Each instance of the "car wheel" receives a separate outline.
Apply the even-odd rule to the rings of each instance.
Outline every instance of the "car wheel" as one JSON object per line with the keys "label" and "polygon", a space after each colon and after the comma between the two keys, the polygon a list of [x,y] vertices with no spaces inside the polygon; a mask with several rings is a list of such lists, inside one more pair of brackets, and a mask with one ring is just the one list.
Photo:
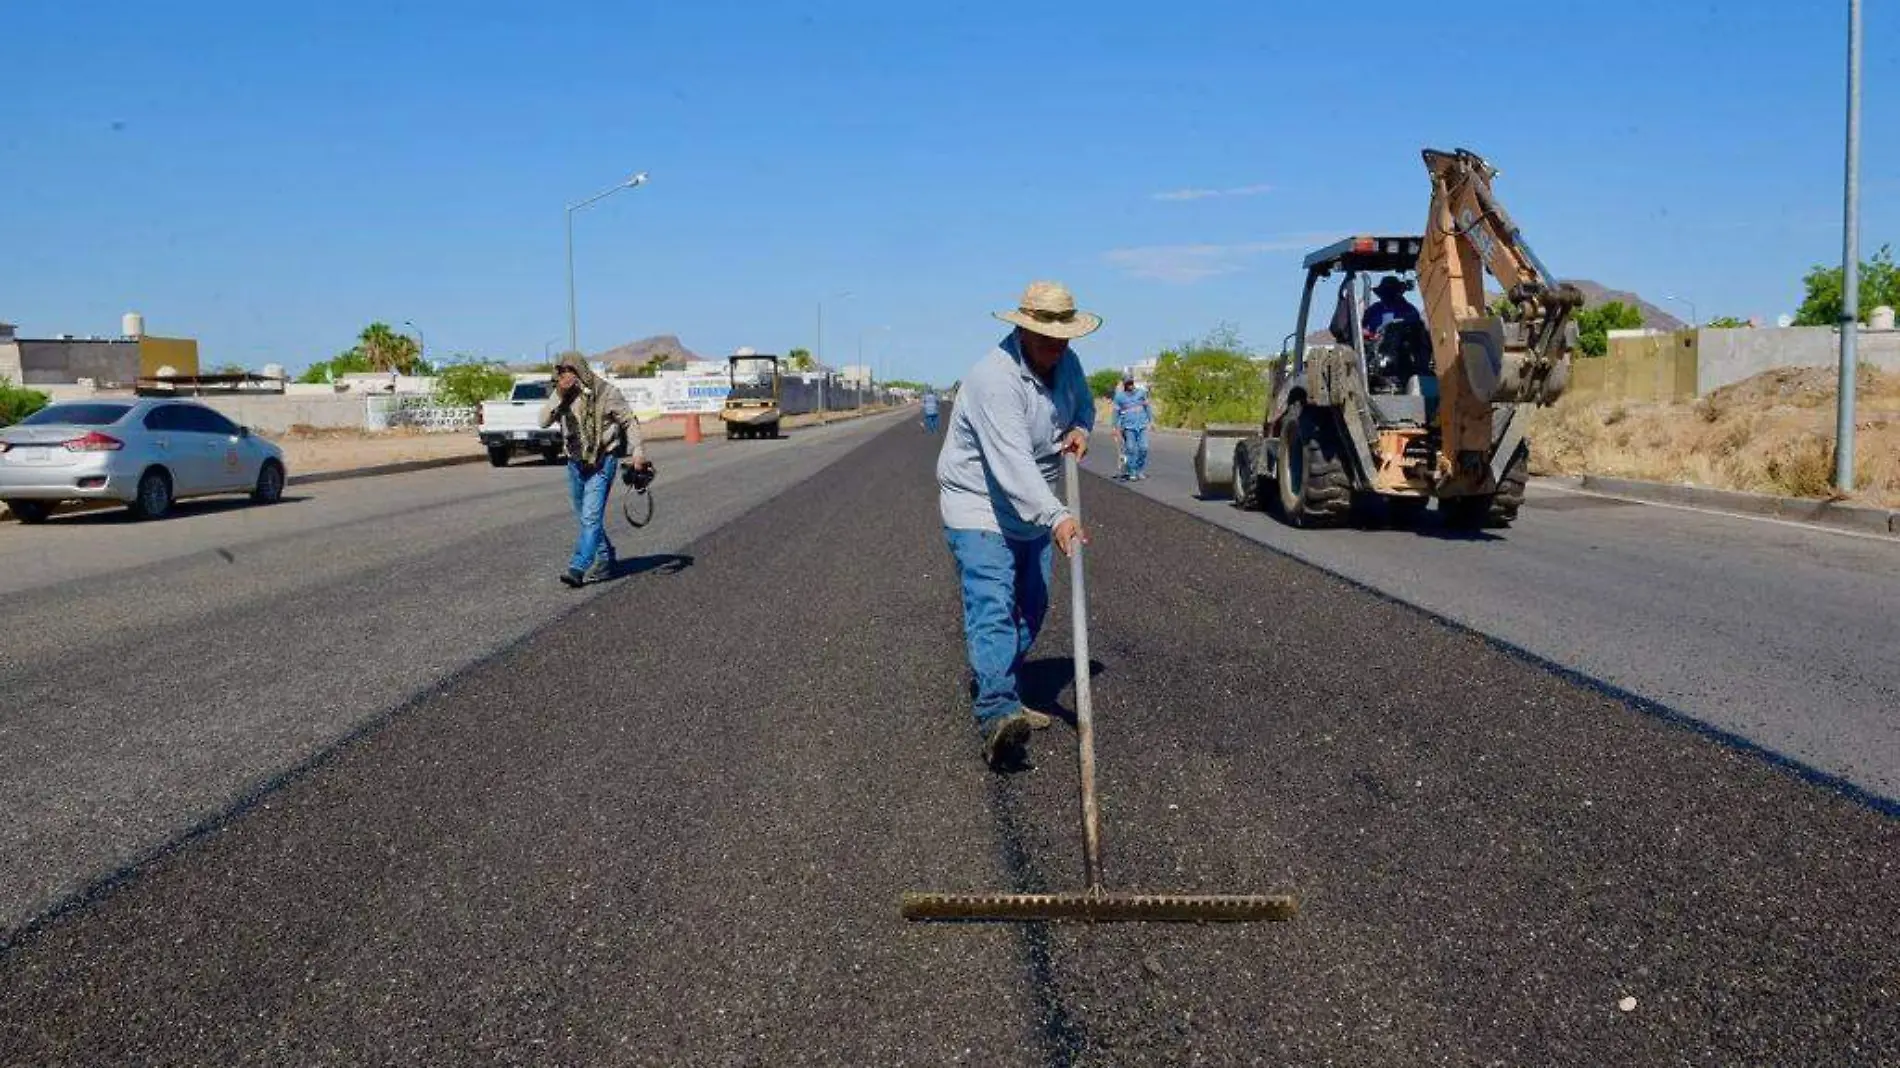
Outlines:
{"label": "car wheel", "polygon": [[153,520],[162,518],[170,512],[173,502],[173,486],[171,478],[163,469],[153,468],[146,471],[139,479],[135,500],[128,506],[134,517],[141,520]]}
{"label": "car wheel", "polygon": [[51,513],[52,506],[49,502],[36,500],[6,500],[5,505],[10,512],[20,523],[30,525],[44,522]]}
{"label": "car wheel", "polygon": [[510,457],[509,449],[505,446],[490,446],[487,450],[488,459],[493,467],[504,467],[508,465]]}
{"label": "car wheel", "polygon": [[281,464],[275,460],[266,460],[261,466],[256,485],[250,495],[255,503],[267,505],[276,503],[281,499],[285,484],[285,473]]}

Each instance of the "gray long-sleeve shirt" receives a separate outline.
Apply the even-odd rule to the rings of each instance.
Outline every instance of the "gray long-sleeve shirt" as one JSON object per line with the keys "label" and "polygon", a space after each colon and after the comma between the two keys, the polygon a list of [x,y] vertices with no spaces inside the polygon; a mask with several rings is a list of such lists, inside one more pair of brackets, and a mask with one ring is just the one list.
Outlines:
{"label": "gray long-sleeve shirt", "polygon": [[1080,361],[1072,350],[1064,353],[1048,386],[1028,367],[1012,333],[973,367],[960,387],[936,468],[940,492],[940,511],[945,527],[996,532],[1018,541],[1045,536],[1069,512],[1054,489],[1062,470],[1060,444],[1070,429],[1093,430],[1094,405]]}

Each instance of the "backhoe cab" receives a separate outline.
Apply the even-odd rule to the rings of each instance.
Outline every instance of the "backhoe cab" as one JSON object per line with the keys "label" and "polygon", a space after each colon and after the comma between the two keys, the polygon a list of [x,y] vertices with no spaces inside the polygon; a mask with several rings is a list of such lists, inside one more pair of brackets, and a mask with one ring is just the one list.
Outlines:
{"label": "backhoe cab", "polygon": [[[1473,153],[1424,152],[1434,187],[1427,235],[1352,237],[1311,253],[1303,262],[1306,276],[1291,348],[1272,366],[1268,406],[1260,427],[1208,427],[1196,452],[1196,472],[1203,496],[1226,491],[1243,510],[1271,504],[1295,527],[1336,526],[1366,518],[1378,507],[1400,522],[1416,519],[1435,498],[1447,523],[1456,527],[1507,526],[1518,513],[1528,472],[1527,410],[1555,402],[1566,386],[1581,296],[1574,287],[1553,281],[1489,191],[1495,171]],[[1417,289],[1424,299],[1415,321],[1387,318],[1369,333],[1366,316],[1375,277],[1398,280],[1382,290]],[[1488,271],[1503,287],[1509,314],[1501,317],[1485,305],[1483,276]],[[1324,343],[1307,341],[1322,315],[1327,323]]]}

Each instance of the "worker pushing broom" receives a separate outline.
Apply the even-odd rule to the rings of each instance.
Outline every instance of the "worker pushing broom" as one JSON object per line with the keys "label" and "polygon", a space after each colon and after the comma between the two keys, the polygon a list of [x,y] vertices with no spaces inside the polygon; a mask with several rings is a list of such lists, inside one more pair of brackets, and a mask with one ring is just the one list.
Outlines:
{"label": "worker pushing broom", "polygon": [[[994,314],[1014,327],[964,377],[937,463],[941,518],[960,584],[966,652],[974,680],[972,708],[981,755],[992,770],[1003,773],[1026,766],[1031,733],[1052,724],[1051,716],[1023,704],[1021,670],[1047,616],[1054,550],[1069,558],[1075,637],[1077,729],[1087,890],[1079,894],[907,894],[902,907],[907,918],[962,920],[1144,920],[1205,922],[1288,918],[1296,908],[1290,898],[1253,895],[1110,894],[1102,889],[1082,554],[1090,539],[1080,520],[1078,462],[1087,455],[1095,405],[1080,362],[1069,343],[1098,329],[1101,316],[1077,309],[1072,293],[1058,282],[1031,282],[1015,309]],[[1058,497],[1052,486],[1067,471],[1068,502]]]}

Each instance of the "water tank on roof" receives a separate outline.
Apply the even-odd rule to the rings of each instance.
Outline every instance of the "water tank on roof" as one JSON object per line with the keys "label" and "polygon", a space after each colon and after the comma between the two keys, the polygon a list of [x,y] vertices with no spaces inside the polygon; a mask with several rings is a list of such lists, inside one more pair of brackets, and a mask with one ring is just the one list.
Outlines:
{"label": "water tank on roof", "polygon": [[1869,328],[1873,330],[1890,331],[1895,329],[1895,309],[1889,306],[1882,305],[1873,309],[1869,316]]}
{"label": "water tank on roof", "polygon": [[283,365],[275,363],[271,363],[263,366],[261,373],[263,377],[274,379],[286,379],[286,374]]}
{"label": "water tank on roof", "polygon": [[128,312],[122,316],[122,337],[139,338],[144,337],[145,331],[143,316],[136,312]]}

